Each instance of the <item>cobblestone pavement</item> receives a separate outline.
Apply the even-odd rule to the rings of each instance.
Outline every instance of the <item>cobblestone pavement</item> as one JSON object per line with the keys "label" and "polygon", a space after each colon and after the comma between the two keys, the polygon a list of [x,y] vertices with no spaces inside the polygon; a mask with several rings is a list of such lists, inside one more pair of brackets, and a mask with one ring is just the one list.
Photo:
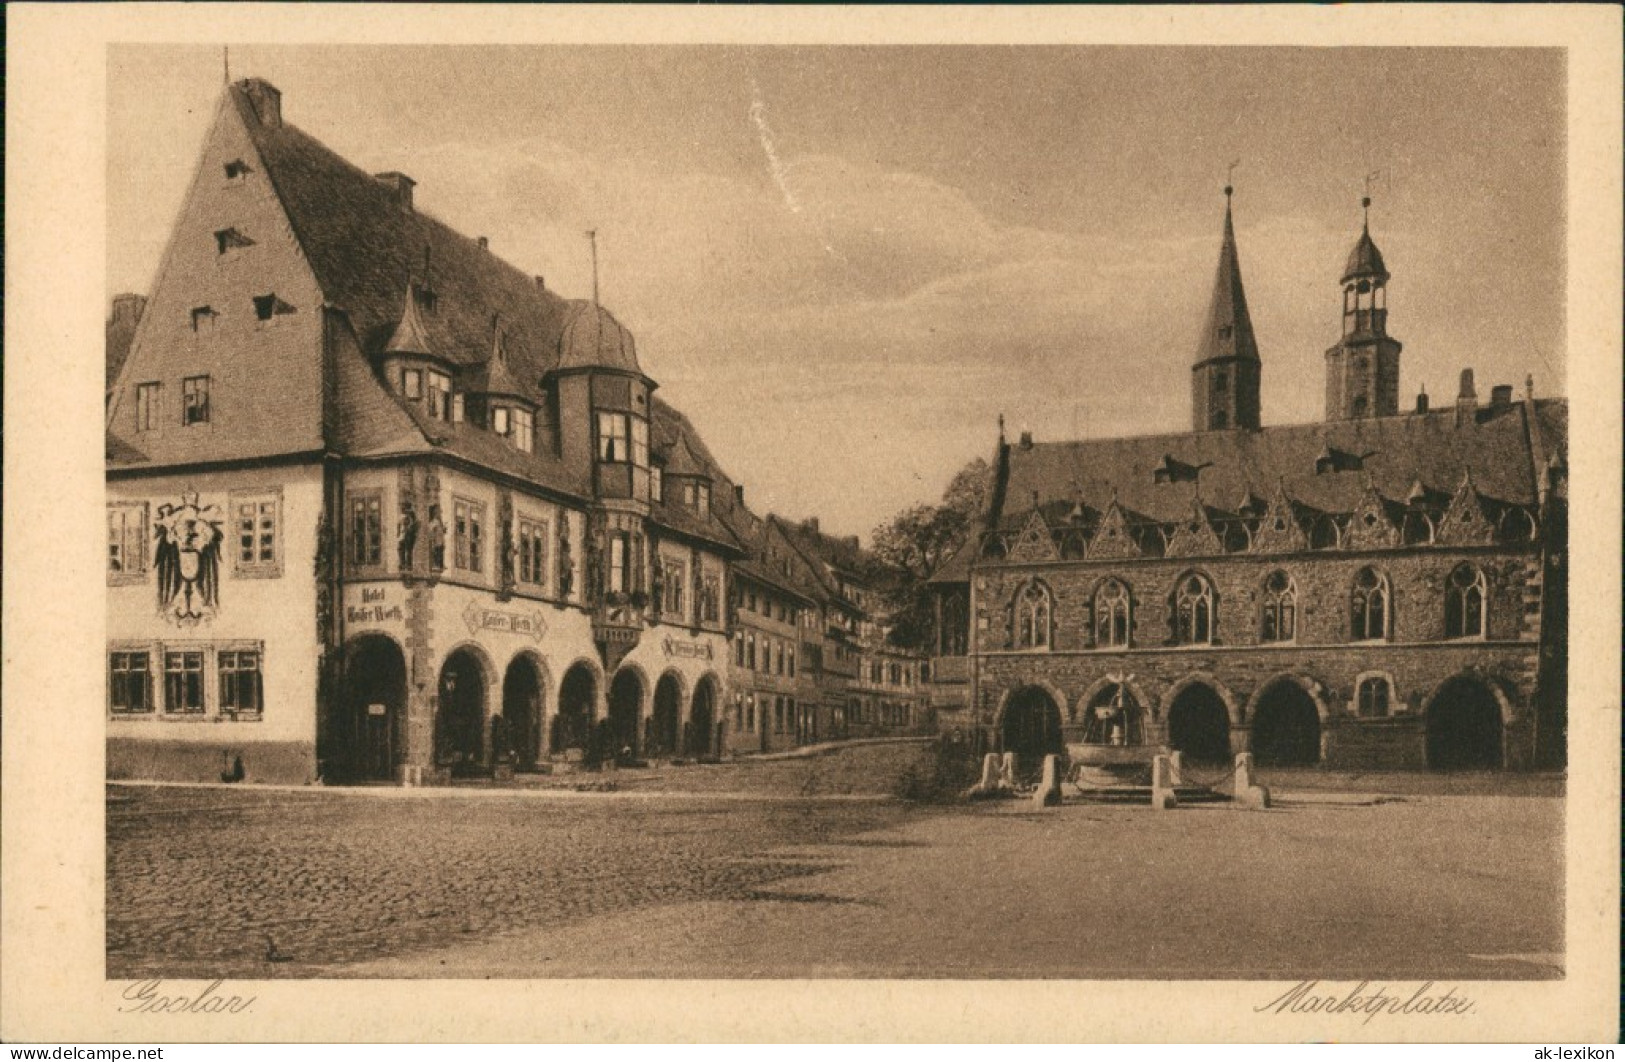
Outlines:
{"label": "cobblestone pavement", "polygon": [[775,857],[775,848],[828,842],[920,815],[898,805],[852,801],[760,802],[683,798],[592,797],[572,799],[448,791],[399,799],[372,794],[114,786],[108,789],[107,976],[311,977],[318,967],[376,959],[516,930],[560,926],[619,912],[634,930],[642,910],[683,901],[748,899],[767,885],[832,868],[829,860]]}

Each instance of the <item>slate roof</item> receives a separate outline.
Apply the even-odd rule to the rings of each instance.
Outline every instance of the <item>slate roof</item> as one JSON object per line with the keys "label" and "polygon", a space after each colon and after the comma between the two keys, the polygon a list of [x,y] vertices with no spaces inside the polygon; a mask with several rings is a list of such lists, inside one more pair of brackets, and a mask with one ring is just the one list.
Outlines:
{"label": "slate roof", "polygon": [[1384,284],[1390,277],[1380,252],[1369,234],[1368,225],[1362,227],[1361,236],[1349,254],[1341,280],[1345,283],[1355,278],[1373,278]]}
{"label": "slate roof", "polygon": [[[1256,431],[1228,430],[1006,446],[1002,509],[994,515],[998,530],[1021,529],[1036,506],[1055,524],[1081,504],[1089,514],[1104,512],[1115,501],[1135,519],[1171,523],[1187,519],[1198,496],[1211,516],[1234,513],[1252,499],[1269,499],[1280,485],[1299,510],[1341,514],[1355,511],[1369,481],[1386,503],[1404,503],[1419,483],[1431,499],[1450,499],[1470,471],[1477,492],[1490,503],[1534,506],[1539,500],[1529,429],[1533,427],[1550,454],[1565,448],[1566,401],[1547,399],[1498,408],[1481,407],[1458,426],[1455,408],[1389,417],[1267,427]],[[1154,471],[1168,460],[1199,470],[1194,481],[1157,482]],[[1317,473],[1317,462],[1329,449],[1356,457],[1361,467]]]}

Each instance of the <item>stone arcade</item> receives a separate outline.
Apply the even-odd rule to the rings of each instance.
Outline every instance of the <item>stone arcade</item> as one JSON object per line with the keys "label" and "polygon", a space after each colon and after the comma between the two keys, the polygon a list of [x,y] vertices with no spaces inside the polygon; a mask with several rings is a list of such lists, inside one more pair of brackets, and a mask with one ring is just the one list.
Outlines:
{"label": "stone arcade", "polygon": [[1527,768],[1564,762],[1566,662],[1566,402],[1498,385],[1481,404],[1469,369],[1453,406],[1398,411],[1399,343],[1388,334],[1387,268],[1366,224],[1341,273],[1342,335],[1327,351],[1324,422],[1266,427],[1260,417],[1261,360],[1244,291],[1228,190],[1218,271],[1192,370],[1193,431],[1178,434],[1049,443],[999,438],[986,530],[933,579],[940,617],[933,695],[942,728],[978,729],[992,746],[1018,752],[1030,764],[1070,743],[1171,746],[1195,764],[1251,751],[1261,766]]}

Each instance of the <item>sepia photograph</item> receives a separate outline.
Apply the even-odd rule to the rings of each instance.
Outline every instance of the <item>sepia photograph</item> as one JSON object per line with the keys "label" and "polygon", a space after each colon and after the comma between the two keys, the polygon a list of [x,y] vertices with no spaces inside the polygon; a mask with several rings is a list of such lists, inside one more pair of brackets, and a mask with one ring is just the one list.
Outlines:
{"label": "sepia photograph", "polygon": [[[1226,984],[1254,1023],[1354,1008],[1435,1022],[1421,1037],[1459,1038],[1489,992],[1574,984],[1575,818],[1614,814],[1577,805],[1570,596],[1585,490],[1571,487],[1571,400],[1590,358],[1618,385],[1617,337],[1574,347],[1573,52],[1560,43],[1232,42],[677,40],[207,36],[143,33],[98,45],[105,219],[99,270],[104,363],[70,415],[101,413],[102,461],[83,489],[107,528],[82,650],[102,702],[73,705],[94,747],[95,944],[110,1012],[236,1013],[303,981],[383,988],[408,1010],[428,1006],[412,982],[663,984],[714,982],[818,996],[851,984]],[[1224,1039],[1328,1038],[1304,1022]]]}

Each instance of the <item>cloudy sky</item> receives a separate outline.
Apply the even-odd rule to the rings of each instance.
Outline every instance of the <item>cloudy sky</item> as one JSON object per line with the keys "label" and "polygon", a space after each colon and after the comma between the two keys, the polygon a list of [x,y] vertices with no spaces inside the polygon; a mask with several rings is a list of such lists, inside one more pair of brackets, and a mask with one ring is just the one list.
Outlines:
{"label": "cloudy sky", "polygon": [[[933,500],[965,460],[992,452],[998,415],[1041,439],[1179,430],[1188,426],[1189,367],[1216,263],[1226,169],[1233,159],[1239,256],[1262,357],[1265,423],[1312,421],[1323,414],[1322,351],[1338,337],[1340,267],[1358,233],[1364,176],[1374,171],[1372,230],[1390,268],[1390,330],[1402,341],[1401,408],[1421,389],[1448,400],[1462,366],[1476,368],[1480,391],[1533,374],[1538,392],[1563,392],[1564,66],[1558,50],[1016,47],[309,48],[233,46],[232,76],[264,76],[283,90],[284,116],[365,169],[411,174],[419,205],[569,296],[591,294],[586,228],[599,231],[602,299],[638,336],[641,361],[668,399],[688,412],[754,504],[795,516],[818,513],[832,530],[863,534],[904,505]],[[109,291],[148,291],[221,85],[218,49],[123,47],[109,53]]]}

